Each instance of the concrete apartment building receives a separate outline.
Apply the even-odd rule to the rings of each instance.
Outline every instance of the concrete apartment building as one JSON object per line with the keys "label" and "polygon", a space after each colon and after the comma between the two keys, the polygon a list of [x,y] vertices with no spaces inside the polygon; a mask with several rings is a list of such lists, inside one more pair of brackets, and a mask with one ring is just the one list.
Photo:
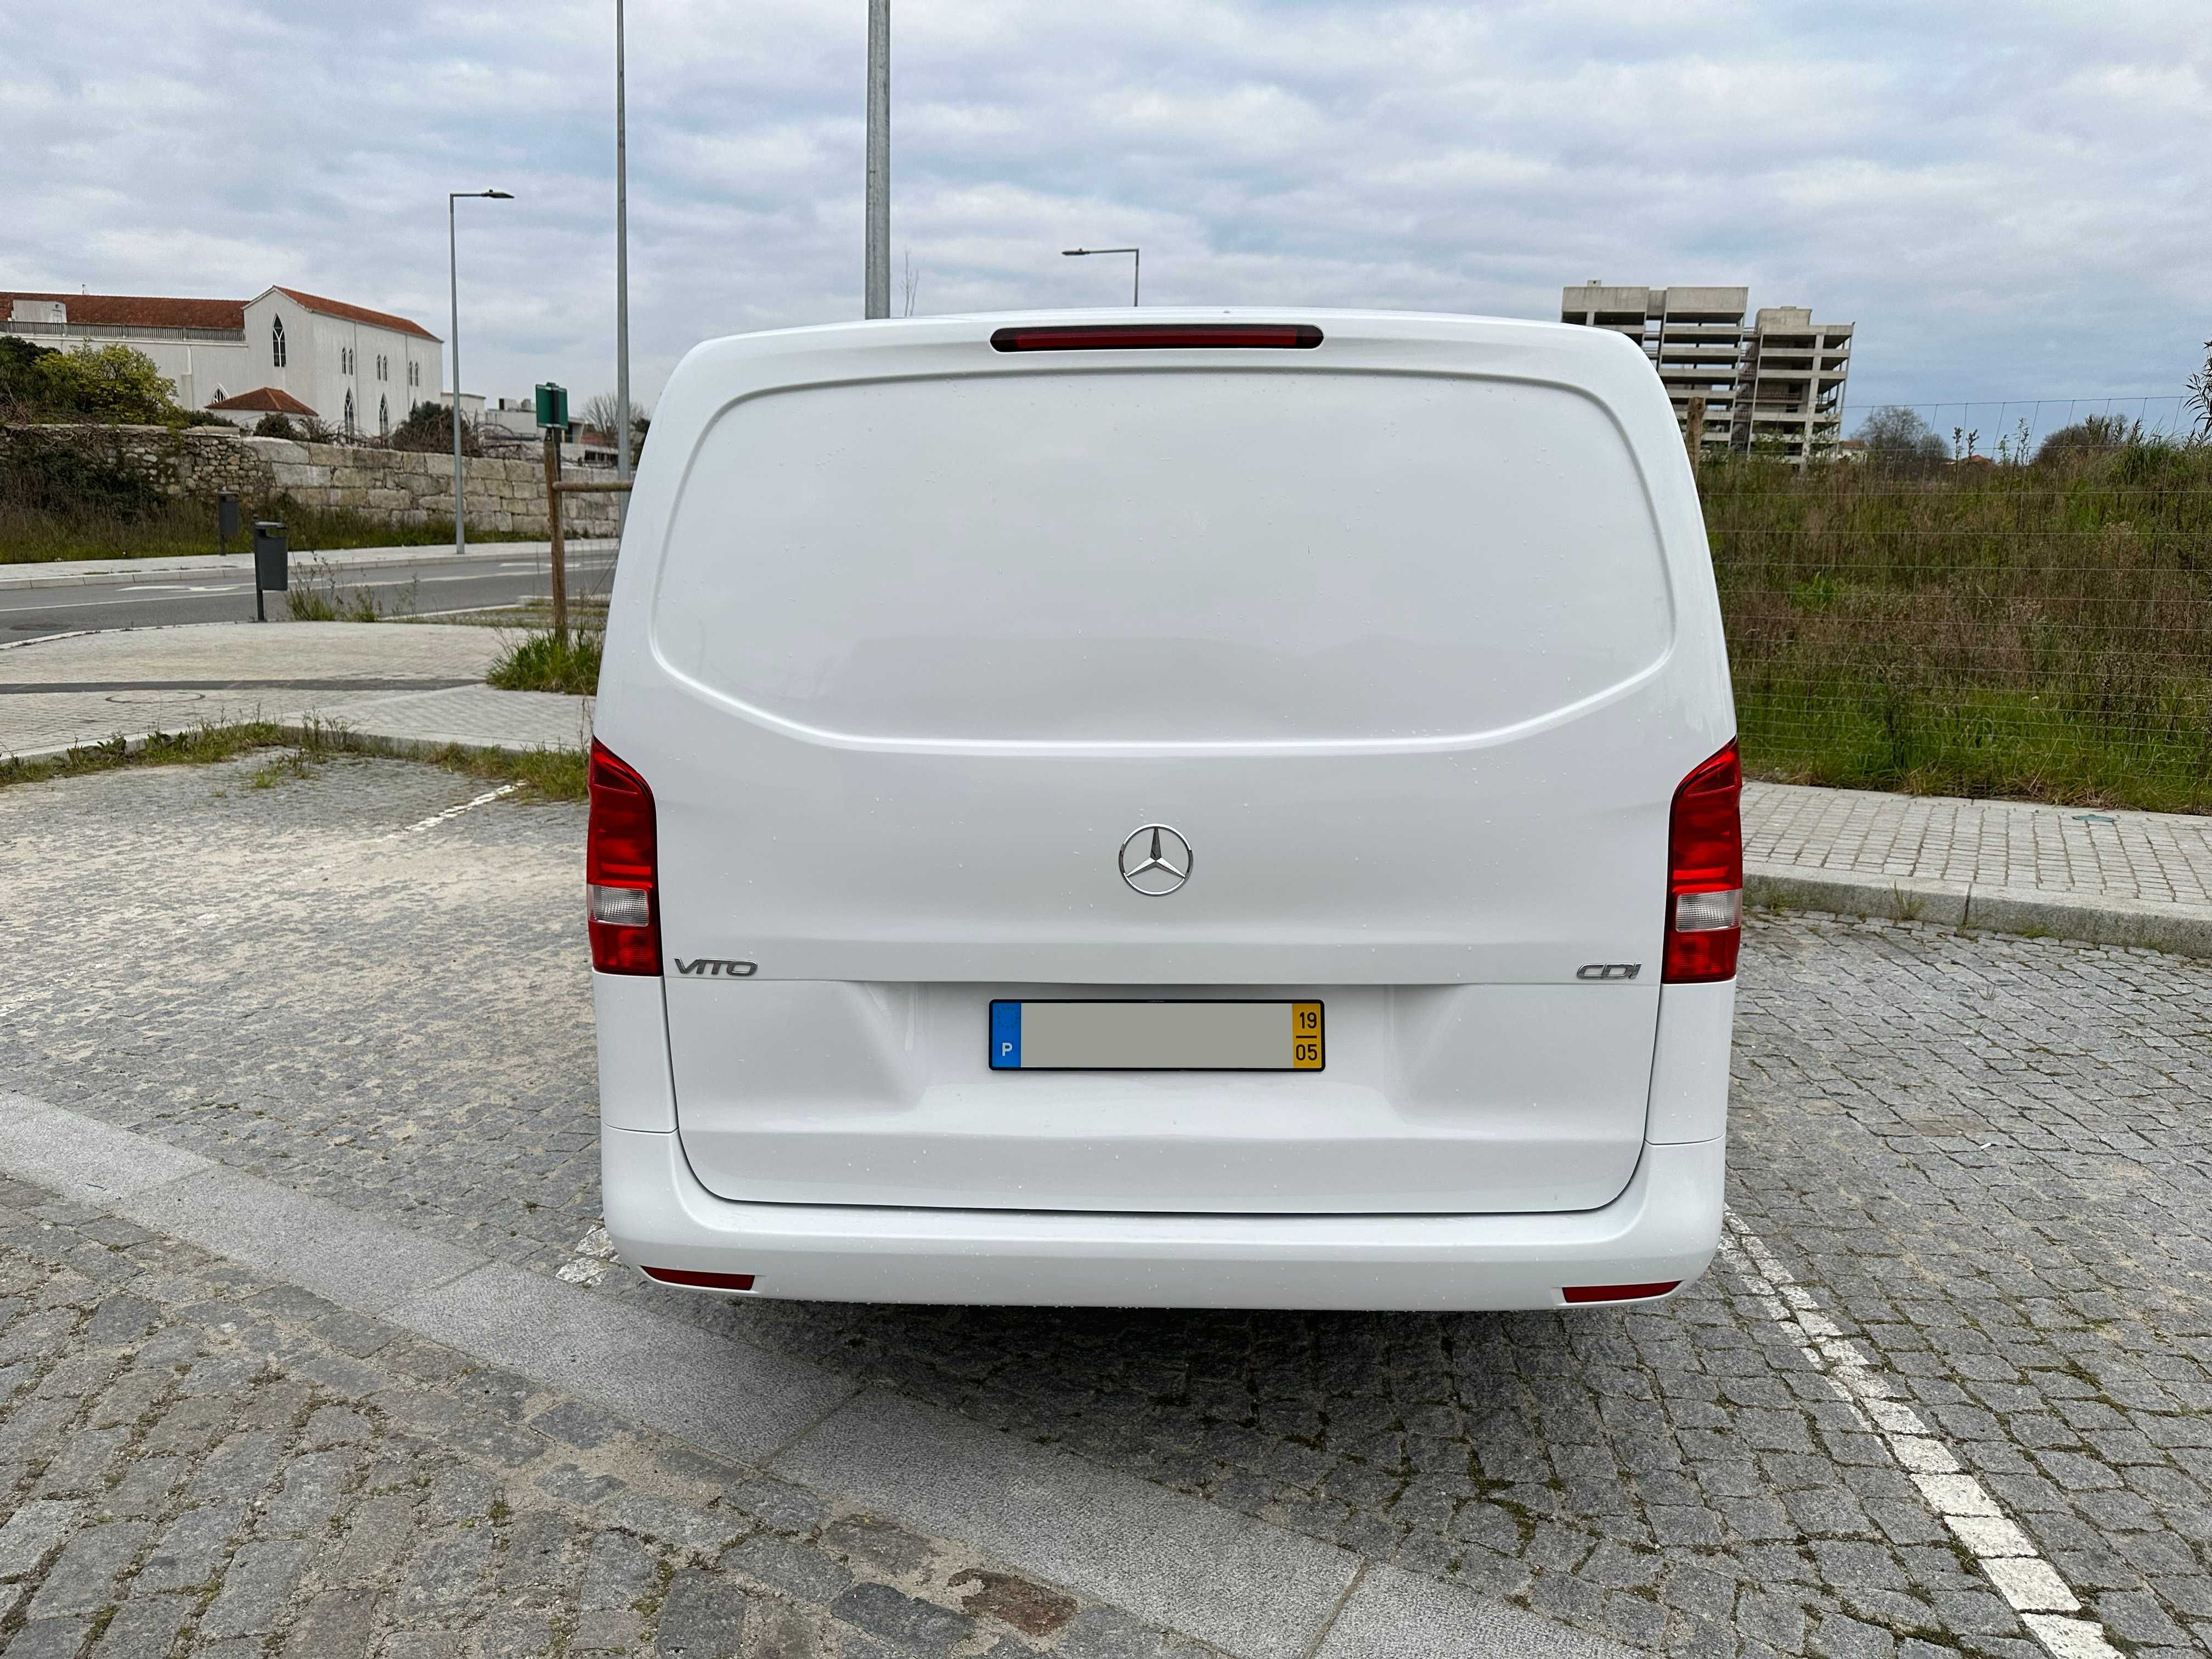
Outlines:
{"label": "concrete apartment building", "polygon": [[1839,438],[1853,324],[1814,323],[1807,307],[1764,307],[1747,316],[1748,288],[1713,286],[1659,288],[1607,284],[1595,281],[1562,289],[1561,321],[1610,329],[1634,340],[1653,362],[1686,434],[1692,399],[1705,399],[1699,448],[1717,451],[1774,448],[1795,461],[1832,454]]}
{"label": "concrete apartment building", "polygon": [[250,301],[0,291],[0,330],[58,349],[121,343],[145,353],[171,381],[180,407],[210,410],[249,427],[265,412],[310,413],[345,431],[381,435],[403,420],[416,402],[441,400],[442,346],[437,337],[409,319],[281,287],[271,287]]}

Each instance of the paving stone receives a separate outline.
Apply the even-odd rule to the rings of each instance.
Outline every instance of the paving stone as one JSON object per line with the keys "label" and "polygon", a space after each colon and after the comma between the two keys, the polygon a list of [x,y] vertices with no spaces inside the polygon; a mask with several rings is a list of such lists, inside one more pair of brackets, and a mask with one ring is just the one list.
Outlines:
{"label": "paving stone", "polygon": [[733,1659],[741,1653],[745,1623],[746,1599],[742,1590],[698,1571],[678,1573],[671,1584],[659,1620],[655,1652],[670,1659]]}
{"label": "paving stone", "polygon": [[836,1599],[830,1609],[833,1615],[908,1652],[945,1656],[973,1636],[975,1626],[973,1620],[906,1595],[884,1583],[864,1582],[855,1583]]}

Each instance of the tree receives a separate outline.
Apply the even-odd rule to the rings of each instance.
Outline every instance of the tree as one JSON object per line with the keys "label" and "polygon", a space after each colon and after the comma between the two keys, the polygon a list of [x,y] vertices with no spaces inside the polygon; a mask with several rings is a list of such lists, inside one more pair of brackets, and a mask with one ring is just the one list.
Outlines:
{"label": "tree", "polygon": [[34,407],[43,402],[43,380],[39,361],[58,355],[52,349],[42,347],[20,337],[0,335],[0,410]]}
{"label": "tree", "polygon": [[2212,436],[2212,339],[2205,343],[2206,362],[2186,380],[2188,405],[2197,413],[2199,433]]}
{"label": "tree", "polygon": [[[422,453],[451,453],[453,442],[453,416],[447,405],[441,403],[418,402],[393,429],[389,441],[393,449]],[[474,424],[464,416],[461,421],[462,451],[465,455],[477,456],[483,453]]]}
{"label": "tree", "polygon": [[125,423],[173,423],[181,421],[183,411],[174,404],[171,382],[146,354],[118,343],[100,346],[83,345],[70,352],[52,352],[37,362],[39,380],[45,392],[45,401],[54,412],[73,414],[95,421]]}
{"label": "tree", "polygon": [[2051,432],[2038,447],[2034,458],[2037,464],[2046,464],[2076,456],[2084,457],[2107,453],[2142,441],[2141,424],[2116,415],[2094,416]]}
{"label": "tree", "polygon": [[[583,404],[580,418],[585,424],[605,434],[611,442],[619,422],[619,410],[616,398],[611,394],[596,394]],[[650,422],[650,410],[644,405],[634,402],[631,406],[631,453],[633,464],[641,453]]]}
{"label": "tree", "polygon": [[1891,405],[1875,409],[1862,422],[1853,435],[1866,445],[1870,463],[1901,471],[1930,470],[1949,458],[1949,447],[1922,416],[1908,407]]}

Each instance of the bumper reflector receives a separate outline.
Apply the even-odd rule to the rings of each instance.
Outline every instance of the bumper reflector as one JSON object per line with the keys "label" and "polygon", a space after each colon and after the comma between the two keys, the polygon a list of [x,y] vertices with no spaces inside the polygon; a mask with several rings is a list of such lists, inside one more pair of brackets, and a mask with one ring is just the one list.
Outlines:
{"label": "bumper reflector", "polygon": [[755,1275],[748,1273],[726,1273],[664,1267],[645,1267],[641,1270],[650,1278],[661,1282],[682,1285],[732,1291],[750,1291],[755,1282]]}
{"label": "bumper reflector", "polygon": [[1641,1300],[1662,1297],[1678,1288],[1680,1280],[1640,1284],[1565,1287],[1562,1291],[1563,1299],[1570,1304],[1599,1304]]}

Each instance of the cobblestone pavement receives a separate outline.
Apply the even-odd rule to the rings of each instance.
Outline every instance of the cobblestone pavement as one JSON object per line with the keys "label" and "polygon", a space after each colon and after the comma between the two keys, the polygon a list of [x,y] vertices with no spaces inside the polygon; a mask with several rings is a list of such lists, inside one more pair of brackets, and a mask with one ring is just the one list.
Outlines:
{"label": "cobblestone pavement", "polygon": [[724,1463],[386,1324],[18,1182],[0,1182],[0,1647],[12,1658],[291,1655],[330,1659],[657,1653],[675,1659],[917,1659],[1201,1656],[1212,1652],[949,1545]]}
{"label": "cobblestone pavement", "polygon": [[[0,1022],[0,1074],[29,1092],[760,1345],[802,1354],[998,1427],[1634,1643],[1672,1652],[1911,1659],[2043,1653],[1886,1439],[1815,1370],[1770,1285],[1724,1267],[1676,1302],[1645,1312],[1435,1317],[893,1309],[696,1300],[644,1284],[596,1252],[590,1012],[575,921],[580,809],[505,800],[388,839],[471,793],[467,783],[404,763],[344,759],[258,790],[252,763],[111,775],[0,793],[0,902],[15,925]],[[2212,1632],[2212,1367],[2211,966],[2143,952],[1884,923],[1756,918],[1747,950],[1735,1062],[1732,1203],[1820,1319],[1855,1343],[1927,1428],[1925,1443],[1977,1479],[2102,1628],[2134,1652],[2198,1651]]]}
{"label": "cobblestone pavement", "polygon": [[1755,864],[1960,882],[2008,889],[2043,889],[2075,894],[2203,905],[2212,902],[2212,818],[2197,816],[2087,809],[1753,782],[1745,785],[1744,815],[1747,859]]}

